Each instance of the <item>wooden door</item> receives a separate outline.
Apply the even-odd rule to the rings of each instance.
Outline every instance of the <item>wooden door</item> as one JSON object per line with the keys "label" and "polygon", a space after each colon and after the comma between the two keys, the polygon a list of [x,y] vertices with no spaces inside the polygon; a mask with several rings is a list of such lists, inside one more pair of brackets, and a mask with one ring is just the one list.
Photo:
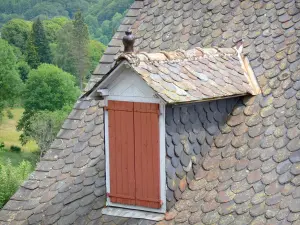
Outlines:
{"label": "wooden door", "polygon": [[159,151],[159,104],[110,101],[108,102],[109,122],[109,136],[110,170],[110,194],[111,202],[140,206],[151,208],[161,208],[160,191],[160,174]]}

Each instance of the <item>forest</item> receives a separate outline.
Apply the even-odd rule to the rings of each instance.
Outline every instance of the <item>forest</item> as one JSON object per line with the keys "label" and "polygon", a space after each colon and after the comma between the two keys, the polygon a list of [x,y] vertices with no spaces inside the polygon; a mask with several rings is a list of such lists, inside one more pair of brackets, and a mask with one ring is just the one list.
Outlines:
{"label": "forest", "polygon": [[33,170],[39,160],[45,153],[57,134],[63,122],[71,110],[76,100],[83,91],[86,84],[103,53],[107,45],[133,0],[1,0],[0,5],[0,131],[0,210],[21,184]]}
{"label": "forest", "polygon": [[91,38],[97,40],[106,45],[110,40],[119,25],[120,21],[133,1],[134,0],[50,0],[0,0],[0,27],[2,26],[10,20],[16,18],[25,19],[23,20],[31,21],[39,17],[41,20],[57,17],[65,17],[70,19],[74,18],[75,13],[80,10],[83,15],[85,23],[88,25],[89,33]]}

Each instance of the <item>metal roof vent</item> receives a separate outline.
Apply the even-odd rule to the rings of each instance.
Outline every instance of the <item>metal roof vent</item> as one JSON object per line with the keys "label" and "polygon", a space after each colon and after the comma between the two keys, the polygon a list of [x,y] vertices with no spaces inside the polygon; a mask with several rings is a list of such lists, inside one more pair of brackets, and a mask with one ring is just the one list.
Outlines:
{"label": "metal roof vent", "polygon": [[135,37],[132,33],[131,29],[127,29],[129,30],[124,33],[127,34],[123,37],[122,42],[123,40],[124,49],[124,53],[129,53],[134,52],[134,47]]}

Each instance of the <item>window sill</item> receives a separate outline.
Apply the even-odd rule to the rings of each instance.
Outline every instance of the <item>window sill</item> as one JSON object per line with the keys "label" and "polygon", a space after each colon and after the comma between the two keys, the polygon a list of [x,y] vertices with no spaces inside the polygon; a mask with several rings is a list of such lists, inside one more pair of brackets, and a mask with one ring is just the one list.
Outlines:
{"label": "window sill", "polygon": [[129,209],[125,209],[113,207],[107,207],[102,209],[102,214],[106,215],[122,217],[130,218],[145,219],[155,221],[159,221],[163,220],[165,215],[160,213],[149,212],[137,210]]}

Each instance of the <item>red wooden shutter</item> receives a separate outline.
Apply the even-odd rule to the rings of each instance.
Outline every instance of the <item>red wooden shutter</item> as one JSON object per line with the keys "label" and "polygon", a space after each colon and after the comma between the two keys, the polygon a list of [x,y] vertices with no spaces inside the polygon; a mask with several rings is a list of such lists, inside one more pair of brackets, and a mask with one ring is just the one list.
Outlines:
{"label": "red wooden shutter", "polygon": [[133,102],[108,101],[109,135],[110,173],[110,198],[111,202],[124,204],[135,205],[135,180],[134,157],[134,133],[133,110]]}
{"label": "red wooden shutter", "polygon": [[157,104],[108,101],[109,129],[110,187],[110,202],[154,208],[161,208],[160,193],[160,182],[159,141],[159,105]]}
{"label": "red wooden shutter", "polygon": [[135,142],[135,153],[136,195],[136,206],[142,206],[152,208],[161,208],[160,197],[160,179],[159,146],[159,104],[139,103],[134,103],[134,120]]}

